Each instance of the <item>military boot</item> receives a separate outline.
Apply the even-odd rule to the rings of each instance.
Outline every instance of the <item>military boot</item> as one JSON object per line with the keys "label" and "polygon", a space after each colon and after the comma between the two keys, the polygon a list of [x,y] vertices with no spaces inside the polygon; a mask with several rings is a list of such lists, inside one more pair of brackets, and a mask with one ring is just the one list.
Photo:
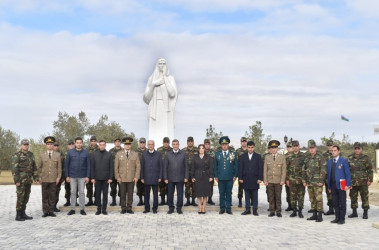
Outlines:
{"label": "military boot", "polygon": [[242,198],[238,198],[239,200],[238,207],[240,207],[241,209],[242,205]]}
{"label": "military boot", "polygon": [[334,213],[335,215],[334,210],[332,206],[329,206],[329,210],[325,213],[323,214],[326,215],[334,215]]}
{"label": "military boot", "polygon": [[316,220],[317,218],[317,212],[313,212],[313,215],[310,217],[306,219],[308,220]]}
{"label": "military boot", "polygon": [[212,196],[210,196],[208,200],[208,204],[211,205],[215,205],[215,204],[212,200]]}
{"label": "military boot", "polygon": [[302,209],[300,209],[299,208],[298,213],[299,218],[304,218],[303,214],[302,213]]}
{"label": "military boot", "polygon": [[309,211],[308,209],[308,213],[314,213],[316,211],[312,209],[310,209]]}
{"label": "military boot", "polygon": [[71,205],[70,200],[71,199],[66,198],[66,203],[63,205],[66,207]]}
{"label": "military boot", "polygon": [[186,206],[190,206],[191,205],[190,198],[186,198],[187,200],[187,202],[183,205]]}
{"label": "military boot", "polygon": [[22,212],[20,211],[16,211],[16,216],[15,220],[18,221],[25,221],[24,217],[23,219]]}
{"label": "military boot", "polygon": [[84,205],[86,206],[93,206],[94,204],[91,197],[90,199],[89,197],[89,200],[87,204]]}
{"label": "military boot", "polygon": [[291,217],[296,217],[297,215],[297,209],[295,209],[297,208],[293,209],[293,211],[290,216]]}
{"label": "military boot", "polygon": [[293,210],[290,203],[288,203],[288,206],[286,210],[284,211],[292,211]]}
{"label": "military boot", "polygon": [[322,215],[323,213],[322,212],[318,212],[318,213],[317,217],[316,222],[322,222],[323,220]]}
{"label": "military boot", "polygon": [[161,197],[161,202],[159,204],[160,206],[165,205],[165,197],[163,194]]}
{"label": "military boot", "polygon": [[116,206],[117,205],[116,200],[116,196],[112,196],[112,204],[111,202],[110,206]]}
{"label": "military boot", "polygon": [[368,209],[364,209],[363,217],[361,218],[365,219],[368,219]]}
{"label": "military boot", "polygon": [[353,210],[352,214],[348,215],[348,218],[351,218],[358,217],[357,210],[357,208],[353,208]]}
{"label": "military boot", "polygon": [[195,198],[192,198],[192,202],[191,205],[194,206],[198,206],[196,202],[195,203]]}
{"label": "military boot", "polygon": [[26,216],[25,209],[21,211],[21,213],[22,217],[26,220],[31,220],[34,218],[32,217],[31,217],[27,215]]}
{"label": "military boot", "polygon": [[142,196],[139,196],[139,201],[137,205],[138,206],[143,206],[144,204],[143,199],[142,201]]}

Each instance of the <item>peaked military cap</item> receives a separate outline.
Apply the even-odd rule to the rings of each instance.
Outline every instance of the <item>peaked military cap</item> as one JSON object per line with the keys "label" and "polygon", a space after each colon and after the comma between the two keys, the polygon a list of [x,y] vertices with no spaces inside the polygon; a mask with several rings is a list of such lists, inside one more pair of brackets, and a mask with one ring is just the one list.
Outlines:
{"label": "peaked military cap", "polygon": [[355,142],[354,144],[354,148],[362,148],[362,146],[360,142]]}
{"label": "peaked military cap", "polygon": [[210,139],[204,139],[204,145],[206,143],[210,143]]}
{"label": "peaked military cap", "polygon": [[122,142],[125,144],[131,144],[133,142],[133,138],[129,137],[126,137],[122,139]]}
{"label": "peaked military cap", "polygon": [[280,144],[280,142],[276,140],[271,140],[269,143],[269,147],[268,145],[269,148],[278,147]]}
{"label": "peaked military cap", "polygon": [[45,144],[50,143],[54,143],[56,141],[54,137],[53,136],[49,136],[45,138],[44,141]]}
{"label": "peaked military cap", "polygon": [[246,143],[247,139],[246,137],[241,137],[240,142],[244,142],[245,141]]}
{"label": "peaked military cap", "polygon": [[167,143],[171,142],[170,141],[169,137],[164,137],[163,140],[164,144],[166,142]]}
{"label": "peaked military cap", "polygon": [[229,144],[230,142],[230,140],[228,136],[224,136],[219,139],[219,144]]}
{"label": "peaked military cap", "polygon": [[97,140],[96,136],[91,136],[90,141],[94,140],[98,141]]}
{"label": "peaked military cap", "polygon": [[29,140],[27,139],[22,139],[21,141],[21,145],[29,145]]}
{"label": "peaked military cap", "polygon": [[299,141],[295,140],[293,141],[292,142],[292,146],[294,147],[295,146],[299,146]]}
{"label": "peaked military cap", "polygon": [[139,143],[146,143],[146,139],[143,137],[142,136],[139,140]]}
{"label": "peaked military cap", "polygon": [[312,148],[316,147],[316,142],[312,139],[308,141],[308,148]]}
{"label": "peaked military cap", "polygon": [[195,139],[191,136],[190,135],[187,139],[187,143],[189,141],[193,142],[194,140]]}

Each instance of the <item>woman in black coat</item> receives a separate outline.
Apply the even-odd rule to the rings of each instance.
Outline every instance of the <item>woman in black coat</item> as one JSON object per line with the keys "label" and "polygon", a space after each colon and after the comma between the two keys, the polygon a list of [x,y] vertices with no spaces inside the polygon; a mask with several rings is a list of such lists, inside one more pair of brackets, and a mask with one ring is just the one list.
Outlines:
{"label": "woman in black coat", "polygon": [[202,143],[198,147],[199,154],[194,156],[193,161],[192,159],[191,177],[194,184],[195,194],[198,200],[199,214],[205,214],[205,209],[207,201],[207,198],[211,195],[212,183],[211,183],[214,177],[213,168],[213,159],[205,153],[205,147]]}

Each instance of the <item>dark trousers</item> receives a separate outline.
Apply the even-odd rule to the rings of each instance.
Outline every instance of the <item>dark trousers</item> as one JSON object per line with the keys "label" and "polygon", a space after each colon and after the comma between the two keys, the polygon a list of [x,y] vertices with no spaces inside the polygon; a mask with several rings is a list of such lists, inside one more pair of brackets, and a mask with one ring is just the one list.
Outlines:
{"label": "dark trousers", "polygon": [[280,213],[281,211],[281,199],[282,187],[280,184],[268,183],[269,202],[269,208],[270,212],[275,212],[275,211]]}
{"label": "dark trousers", "polygon": [[232,198],[231,197],[233,185],[233,180],[219,180],[218,184],[219,188],[220,202],[220,209],[223,210],[231,210],[231,202]]}
{"label": "dark trousers", "polygon": [[332,188],[331,190],[332,192],[332,197],[333,205],[335,212],[335,216],[340,220],[345,220],[346,210],[346,191],[341,190],[336,188],[336,184],[334,183],[331,184]]}
{"label": "dark trousers", "polygon": [[152,188],[153,194],[153,211],[157,211],[158,205],[158,185],[144,185],[144,195],[145,209],[146,211],[150,211],[150,192]]}
{"label": "dark trousers", "polygon": [[250,210],[250,200],[252,197],[253,205],[253,209],[257,209],[258,207],[258,189],[244,189],[245,195],[245,206],[246,210]]}
{"label": "dark trousers", "polygon": [[174,194],[175,188],[176,186],[177,196],[177,201],[176,206],[177,210],[181,210],[183,205],[183,192],[184,182],[169,182],[168,185],[168,205],[170,210],[174,210],[175,206],[174,205]]}
{"label": "dark trousers", "polygon": [[56,183],[54,182],[42,182],[42,203],[43,213],[53,213],[56,202],[55,204],[56,198]]}
{"label": "dark trousers", "polygon": [[243,183],[240,183],[238,180],[238,198],[241,199],[243,198],[243,194],[244,188],[243,187]]}
{"label": "dark trousers", "polygon": [[[108,193],[109,185],[107,180],[96,180],[95,184],[95,188],[97,207],[98,210],[106,211],[107,206],[108,202]],[[101,194],[103,194],[103,199],[101,203],[101,200]]]}
{"label": "dark trousers", "polygon": [[[120,198],[121,202],[121,206],[122,210],[130,210],[132,209],[133,197],[134,182],[121,182],[120,187],[120,193],[121,197]],[[127,195],[127,203],[126,200],[126,193]]]}

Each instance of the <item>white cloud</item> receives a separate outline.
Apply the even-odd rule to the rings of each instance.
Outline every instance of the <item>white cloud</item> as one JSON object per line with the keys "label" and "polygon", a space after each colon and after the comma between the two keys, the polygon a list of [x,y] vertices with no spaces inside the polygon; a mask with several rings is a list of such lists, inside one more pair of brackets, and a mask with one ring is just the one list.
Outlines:
{"label": "white cloud", "polygon": [[354,11],[360,13],[363,18],[375,18],[375,19],[379,18],[379,3],[378,1],[368,0],[345,0],[347,6],[353,10]]}

